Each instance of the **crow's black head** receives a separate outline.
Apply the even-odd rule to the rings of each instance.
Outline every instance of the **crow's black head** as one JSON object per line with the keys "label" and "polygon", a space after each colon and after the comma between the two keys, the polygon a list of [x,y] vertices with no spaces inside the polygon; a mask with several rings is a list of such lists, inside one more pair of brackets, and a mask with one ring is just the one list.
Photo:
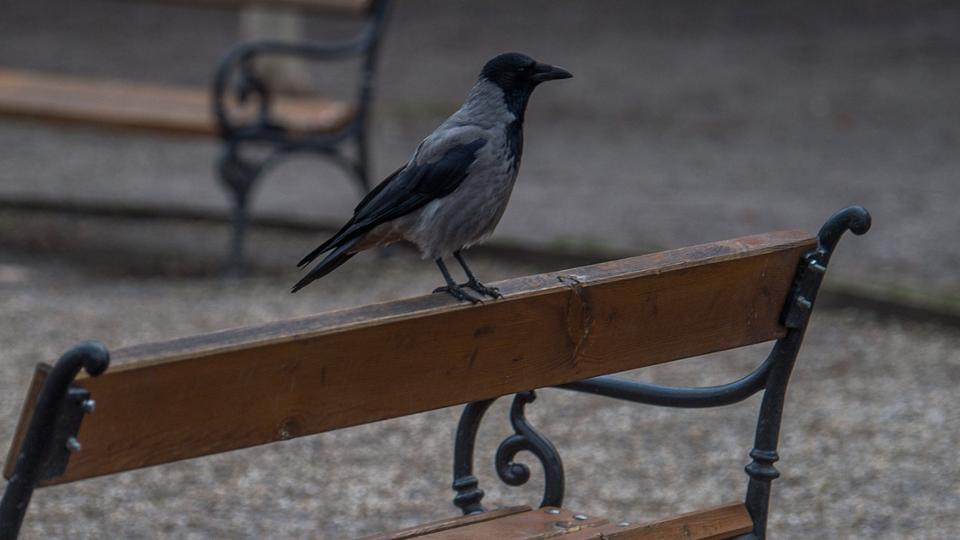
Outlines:
{"label": "crow's black head", "polygon": [[558,79],[564,79],[572,77],[569,72],[559,67],[540,63],[521,53],[505,53],[497,56],[487,62],[481,73],[481,77],[493,82],[506,92],[530,92],[539,84],[546,81]]}

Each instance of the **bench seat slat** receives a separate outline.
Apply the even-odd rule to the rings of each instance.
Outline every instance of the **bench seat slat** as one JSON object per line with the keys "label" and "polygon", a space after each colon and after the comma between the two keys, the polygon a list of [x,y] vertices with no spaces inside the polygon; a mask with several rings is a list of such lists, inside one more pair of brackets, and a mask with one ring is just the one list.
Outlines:
{"label": "bench seat slat", "polygon": [[[606,519],[591,517],[579,520],[574,518],[575,513],[565,509],[554,509],[557,513],[548,513],[546,507],[530,511],[515,513],[480,522],[467,523],[414,537],[423,540],[468,540],[491,539],[514,540],[542,540],[559,537],[566,538],[568,534],[590,530],[608,524]],[[457,521],[466,520],[474,516],[467,516]]]}
{"label": "bench seat slat", "polygon": [[495,538],[506,540],[530,540],[561,537],[566,540],[725,540],[750,532],[754,526],[744,503],[739,502],[677,515],[651,522],[620,526],[602,518],[583,516],[587,519],[576,520],[574,512],[564,509],[555,509],[556,514],[549,513],[544,509],[531,510],[528,506],[494,510],[486,513],[460,517],[384,534],[367,537],[361,540],[408,540],[413,538],[427,540],[459,540]]}
{"label": "bench seat slat", "polygon": [[359,540],[408,540],[414,538],[419,538],[433,533],[493,520],[518,513],[531,512],[531,507],[525,505],[512,507],[496,509],[477,514],[456,517],[427,523],[395,531],[364,537]]}
{"label": "bench seat slat", "polygon": [[733,538],[750,532],[753,528],[752,520],[744,504],[739,502],[678,515],[648,523],[642,523],[623,527],[613,524],[564,536],[563,540],[721,540]]}
{"label": "bench seat slat", "polygon": [[[3,69],[0,73],[0,115],[52,122],[85,124],[103,127],[149,131],[170,135],[211,137],[219,133],[211,110],[209,89],[196,88],[40,74],[26,71]],[[293,131],[302,132],[310,131],[329,132],[345,126],[354,116],[353,108],[348,103],[317,98],[280,97],[276,103],[276,117]],[[233,116],[242,121],[253,119],[256,111],[252,105],[235,110]]]}
{"label": "bench seat slat", "polygon": [[[77,379],[97,401],[97,412],[85,418],[78,436],[84,449],[72,456],[65,475],[49,483],[60,483],[242,448],[646,366],[774,339],[786,333],[778,320],[801,255],[816,245],[807,233],[788,231],[723,241],[563,271],[509,280],[497,284],[507,297],[478,306],[463,305],[444,295],[432,295],[113,351],[114,365],[101,377]],[[8,457],[6,474],[11,474],[13,461]]]}

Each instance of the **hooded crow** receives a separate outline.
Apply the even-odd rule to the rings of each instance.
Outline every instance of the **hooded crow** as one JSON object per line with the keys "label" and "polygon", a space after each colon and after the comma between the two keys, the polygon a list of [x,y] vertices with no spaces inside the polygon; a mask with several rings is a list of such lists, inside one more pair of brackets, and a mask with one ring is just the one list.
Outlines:
{"label": "hooded crow", "polygon": [[[532,91],[542,82],[573,77],[567,70],[538,62],[523,54],[506,52],[488,61],[462,106],[419,144],[409,161],[376,186],[356,207],[352,218],[334,235],[303,258],[297,266],[302,267],[327,254],[291,289],[293,293],[337,268],[360,251],[405,240],[417,245],[424,258],[433,258],[443,275],[446,285],[435,290],[474,303],[481,301],[464,288],[492,298],[501,297],[498,289],[481,284],[466,263],[460,251],[489,238],[504,213],[520,166],[523,142],[522,130],[525,110]],[[466,283],[456,284],[442,258],[451,255],[458,261],[468,278]]]}

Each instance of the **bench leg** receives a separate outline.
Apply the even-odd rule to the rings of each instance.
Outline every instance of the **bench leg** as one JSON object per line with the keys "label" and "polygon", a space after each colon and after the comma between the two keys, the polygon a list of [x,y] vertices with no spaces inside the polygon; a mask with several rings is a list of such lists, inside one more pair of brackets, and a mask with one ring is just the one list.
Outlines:
{"label": "bench leg", "polygon": [[244,248],[248,218],[248,207],[250,195],[253,187],[264,166],[251,163],[241,158],[234,146],[228,146],[227,150],[219,162],[219,171],[220,179],[232,196],[232,225],[233,229],[229,247],[229,252],[225,270],[225,275],[236,277],[242,275],[244,271]]}
{"label": "bench leg", "polygon": [[750,539],[761,540],[765,538],[772,481],[781,475],[773,464],[780,459],[777,449],[786,388],[803,339],[804,329],[790,329],[786,336],[778,340],[772,353],[773,363],[767,378],[766,387],[761,405],[754,446],[749,455],[752,460],[745,468],[749,479],[745,504],[751,516],[754,526]]}
{"label": "bench leg", "polygon": [[328,147],[318,150],[321,155],[331,160],[356,182],[361,194],[366,195],[372,187],[370,177],[369,151],[366,136],[362,128],[357,128],[352,140],[356,148],[355,156],[350,156],[333,147]]}
{"label": "bench leg", "polygon": [[357,154],[357,160],[355,172],[356,176],[361,188],[364,193],[369,192],[372,187],[370,179],[370,165],[369,148],[366,131],[366,126],[361,126],[358,131],[356,136]]}
{"label": "bench leg", "polygon": [[481,502],[485,492],[479,488],[479,481],[473,474],[474,448],[477,434],[483,417],[487,410],[495,399],[468,403],[465,407],[458,425],[455,442],[454,475],[453,488],[457,493],[454,499],[454,505],[461,509],[464,515],[481,513],[486,511]]}
{"label": "bench leg", "polygon": [[230,242],[230,248],[226,269],[227,274],[233,276],[239,276],[243,274],[244,270],[244,248],[248,218],[247,212],[248,192],[235,191],[234,194],[234,206],[232,210],[232,225],[233,229]]}
{"label": "bench leg", "polygon": [[871,217],[866,210],[858,206],[850,206],[832,215],[819,231],[817,249],[804,255],[797,272],[793,288],[787,300],[782,319],[788,330],[787,334],[778,340],[772,353],[773,363],[767,378],[756,431],[754,447],[750,454],[752,461],[744,468],[750,479],[745,502],[754,524],[754,531],[747,537],[753,540],[763,540],[766,536],[766,528],[772,481],[780,476],[774,464],[778,459],[778,443],[786,389],[804,337],[811,313],[829,262],[841,237],[848,230],[857,235],[865,234],[871,227]]}
{"label": "bench leg", "polygon": [[19,447],[15,466],[0,503],[0,540],[13,540],[17,538],[34,489],[38,481],[62,475],[67,465],[70,451],[80,450],[80,444],[75,437],[83,414],[93,410],[93,402],[85,397],[89,395],[84,389],[70,387],[72,382],[81,369],[85,369],[90,376],[97,376],[105,371],[109,363],[109,353],[102,344],[95,342],[85,342],[66,352],[46,375],[28,428]]}

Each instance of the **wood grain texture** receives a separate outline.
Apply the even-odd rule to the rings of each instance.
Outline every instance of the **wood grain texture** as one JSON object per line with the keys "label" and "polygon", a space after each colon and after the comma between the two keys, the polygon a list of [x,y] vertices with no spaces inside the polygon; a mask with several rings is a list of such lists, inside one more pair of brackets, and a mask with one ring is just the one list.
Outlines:
{"label": "wood grain texture", "polygon": [[83,448],[71,460],[61,483],[307,435],[655,364],[774,339],[785,333],[778,320],[800,256],[814,247],[814,239],[806,233],[789,231],[740,238],[557,272],[512,279],[498,284],[506,298],[476,306],[461,304],[444,295],[429,295],[264,325],[121,349],[113,351],[114,365],[101,377],[77,379],[97,400],[97,412],[84,420],[79,436]]}
{"label": "wood grain texture", "polygon": [[[51,75],[5,69],[0,71],[0,115],[42,121],[154,132],[169,135],[214,137],[219,132],[213,116],[208,89],[171,86]],[[279,96],[274,115],[294,132],[318,131],[329,132],[345,126],[354,116],[353,107],[347,103],[322,99]],[[257,113],[252,103],[242,107],[231,108],[231,116],[242,122],[251,122]]]}
{"label": "wood grain texture", "polygon": [[607,527],[602,531],[598,531],[596,536],[579,536],[568,540],[590,539],[602,540],[718,540],[729,539],[752,531],[753,525],[752,520],[744,504],[740,502],[683,514],[650,523],[624,527]]}
{"label": "wood grain texture", "polygon": [[549,538],[564,537],[569,534],[585,531],[608,524],[607,520],[595,517],[583,516],[587,519],[575,519],[575,513],[565,509],[555,509],[559,512],[555,514],[548,513],[546,507],[532,511],[517,513],[459,527],[454,527],[415,537],[424,540],[472,540],[487,539],[520,540],[545,540]]}
{"label": "wood grain texture", "polygon": [[560,537],[564,540],[720,540],[732,538],[750,532],[754,526],[744,503],[738,502],[682,514],[653,522],[621,526],[606,519],[590,516],[580,520],[574,519],[575,513],[561,508],[558,514],[548,514],[545,509],[532,510],[528,507],[518,507],[447,520],[377,536],[368,537],[362,540],[406,540],[412,538],[435,540],[502,539],[517,540],[537,540]]}
{"label": "wood grain texture", "polygon": [[514,514],[532,511],[531,507],[525,505],[491,510],[483,513],[446,519],[423,524],[401,530],[364,537],[359,540],[407,540],[413,538],[418,538],[429,534],[497,519]]}

